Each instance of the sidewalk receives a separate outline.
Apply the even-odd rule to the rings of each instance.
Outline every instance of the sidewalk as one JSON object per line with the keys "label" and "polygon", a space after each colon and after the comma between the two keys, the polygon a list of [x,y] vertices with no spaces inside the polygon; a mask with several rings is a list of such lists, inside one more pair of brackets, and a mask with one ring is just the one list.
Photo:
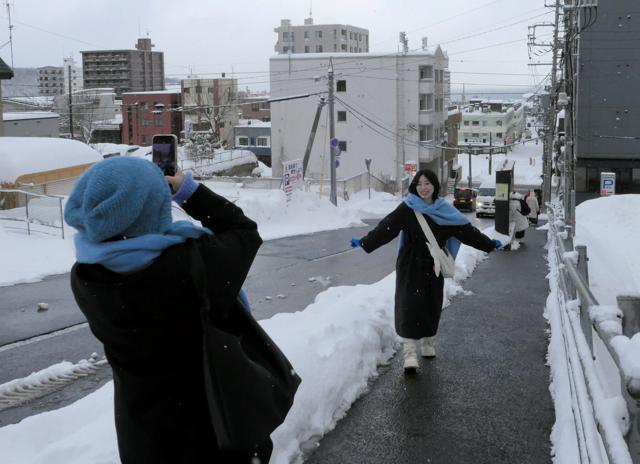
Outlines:
{"label": "sidewalk", "polygon": [[554,419],[554,410],[549,391],[549,371],[546,365],[547,339],[543,313],[548,292],[545,252],[546,232],[530,228],[519,251],[492,253],[463,285],[472,295],[455,297],[443,314],[436,344],[437,359],[421,359],[421,368],[417,376],[405,377],[402,372],[401,356],[395,356],[390,365],[380,368],[380,377],[372,383],[370,392],[360,398],[331,432],[322,439],[317,450],[305,462],[309,464],[437,464],[550,463],[551,455],[549,438]]}

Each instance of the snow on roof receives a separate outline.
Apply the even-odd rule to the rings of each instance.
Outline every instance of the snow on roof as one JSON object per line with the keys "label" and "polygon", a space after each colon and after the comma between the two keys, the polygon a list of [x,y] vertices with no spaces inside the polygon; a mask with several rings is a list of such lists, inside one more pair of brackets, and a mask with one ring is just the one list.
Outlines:
{"label": "snow on roof", "polygon": [[265,127],[270,128],[271,126],[271,122],[267,122],[256,119],[240,119],[238,124],[233,127]]}
{"label": "snow on roof", "polygon": [[98,152],[87,145],[78,141],[58,138],[36,137],[0,137],[0,182],[14,182],[22,175],[42,172],[74,166],[98,162],[103,158]]}
{"label": "snow on roof", "polygon": [[9,112],[3,113],[3,121],[28,120],[50,118],[60,118],[59,114],[53,112],[47,111],[33,111],[29,112]]}

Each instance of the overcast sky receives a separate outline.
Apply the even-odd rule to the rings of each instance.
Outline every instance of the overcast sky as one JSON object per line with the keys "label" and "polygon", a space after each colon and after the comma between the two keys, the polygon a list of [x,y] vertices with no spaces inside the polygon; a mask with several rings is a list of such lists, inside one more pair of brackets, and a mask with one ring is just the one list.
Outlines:
{"label": "overcast sky", "polygon": [[[183,78],[190,70],[203,77],[233,72],[241,88],[268,89],[267,77],[269,57],[273,55],[276,36],[273,30],[283,18],[291,19],[293,25],[301,25],[309,14],[310,0],[11,0],[12,7],[14,66],[19,67],[60,66],[64,56],[72,55],[81,63],[80,50],[111,49],[133,49],[137,38],[148,35],[155,45],[154,51],[164,51],[166,76]],[[339,23],[365,28],[370,31],[370,52],[392,52],[398,50],[398,32],[407,31],[410,49],[420,49],[422,36],[427,36],[430,45],[440,44],[449,55],[453,84],[465,82],[468,93],[474,88],[501,86],[519,91],[541,80],[549,71],[549,66],[530,67],[529,62],[550,62],[550,54],[530,58],[527,46],[528,25],[553,21],[552,10],[544,7],[543,0],[324,0],[312,4],[314,24]],[[4,7],[0,19],[0,43],[6,42],[9,38],[7,13]],[[5,45],[0,51],[0,57],[11,64],[10,46]],[[538,35],[541,40],[550,37],[552,28],[540,28]]]}

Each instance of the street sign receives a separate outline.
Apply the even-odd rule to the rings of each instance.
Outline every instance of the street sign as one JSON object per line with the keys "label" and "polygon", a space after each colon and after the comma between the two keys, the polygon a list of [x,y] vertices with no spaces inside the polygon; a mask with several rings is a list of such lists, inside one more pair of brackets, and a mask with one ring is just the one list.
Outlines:
{"label": "street sign", "polygon": [[287,197],[287,201],[290,200],[293,192],[301,183],[303,179],[302,172],[303,174],[303,163],[301,159],[300,159],[283,162],[283,182],[282,180],[283,189]]}
{"label": "street sign", "polygon": [[600,196],[606,196],[615,195],[616,174],[612,172],[601,172],[600,177]]}

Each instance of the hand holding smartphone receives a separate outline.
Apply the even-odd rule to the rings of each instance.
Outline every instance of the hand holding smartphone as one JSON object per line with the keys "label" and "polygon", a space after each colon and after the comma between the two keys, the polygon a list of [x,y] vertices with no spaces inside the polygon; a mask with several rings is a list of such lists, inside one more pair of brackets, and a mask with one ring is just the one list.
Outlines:
{"label": "hand holding smartphone", "polygon": [[172,134],[161,134],[157,135],[154,135],[152,141],[152,160],[163,172],[165,176],[174,176],[177,171],[177,146],[178,142],[176,136]]}

